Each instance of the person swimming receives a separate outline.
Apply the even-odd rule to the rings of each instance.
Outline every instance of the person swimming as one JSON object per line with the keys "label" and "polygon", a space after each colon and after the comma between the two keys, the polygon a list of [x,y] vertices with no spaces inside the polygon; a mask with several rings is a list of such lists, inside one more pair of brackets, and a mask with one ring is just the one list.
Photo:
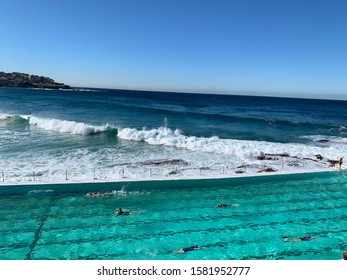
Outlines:
{"label": "person swimming", "polygon": [[113,192],[109,190],[102,193],[103,192],[88,192],[86,195],[86,197],[105,197],[113,195]]}
{"label": "person swimming", "polygon": [[222,202],[218,204],[217,207],[221,207],[219,208],[223,207],[227,207],[228,205],[223,202]]}
{"label": "person swimming", "polygon": [[90,192],[85,195],[88,197],[100,197],[103,195],[101,193],[97,192]]}
{"label": "person swimming", "polygon": [[283,239],[283,241],[288,242],[294,242],[309,241],[316,239],[316,237],[307,236],[296,238],[292,238],[294,239],[289,240],[287,236],[284,236]]}
{"label": "person swimming", "polygon": [[194,245],[192,246],[173,251],[175,253],[183,254],[187,252],[196,250],[200,250],[199,246],[198,245]]}
{"label": "person swimming", "polygon": [[125,211],[122,210],[122,208],[117,208],[115,214],[116,216],[125,215],[130,215],[139,213],[140,212]]}
{"label": "person swimming", "polygon": [[347,260],[347,251],[346,251],[344,252],[343,253],[342,258],[344,259],[342,260]]}
{"label": "person swimming", "polygon": [[301,241],[310,241],[312,239],[311,236],[305,236],[301,238],[297,238]]}
{"label": "person swimming", "polygon": [[132,213],[128,211],[123,211],[122,208],[117,208],[115,213],[117,216],[122,215],[129,215]]}

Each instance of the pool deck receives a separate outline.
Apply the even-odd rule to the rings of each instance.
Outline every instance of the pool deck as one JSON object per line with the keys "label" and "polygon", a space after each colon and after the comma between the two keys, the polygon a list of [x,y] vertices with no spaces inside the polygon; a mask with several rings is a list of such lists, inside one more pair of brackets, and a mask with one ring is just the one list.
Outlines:
{"label": "pool deck", "polygon": [[[48,181],[33,181],[13,183],[0,182],[0,188],[3,187],[30,186],[35,187],[39,186],[60,185],[73,185],[94,184],[113,183],[117,184],[122,183],[133,183],[150,182],[155,183],[165,182],[192,181],[197,181],[226,180],[241,179],[264,178],[273,178],[277,176],[294,175],[315,174],[331,172],[338,172],[338,170],[331,168],[323,168],[325,169],[305,170],[291,172],[281,171],[273,172],[251,173],[235,174],[228,176],[224,174],[211,176],[177,176],[155,177],[130,178],[124,177],[117,180],[104,180],[98,179],[82,181],[78,180],[74,180]],[[342,169],[347,169],[346,167]]]}

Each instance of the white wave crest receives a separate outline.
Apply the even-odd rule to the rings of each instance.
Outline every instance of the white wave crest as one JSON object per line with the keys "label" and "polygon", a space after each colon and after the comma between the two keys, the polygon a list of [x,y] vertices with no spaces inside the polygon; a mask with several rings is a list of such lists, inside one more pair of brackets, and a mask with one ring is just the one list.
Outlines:
{"label": "white wave crest", "polygon": [[118,129],[118,137],[125,140],[142,141],[152,145],[162,145],[188,149],[192,151],[224,154],[243,159],[256,157],[261,154],[288,154],[293,157],[303,158],[308,157],[314,157],[314,155],[319,153],[325,157],[333,158],[346,152],[341,150],[339,145],[334,146],[324,147],[312,144],[312,145],[296,143],[278,143],[262,141],[239,140],[233,139],[220,139],[216,136],[208,138],[191,136],[191,137],[183,135],[180,130],[171,130],[170,128],[162,127],[158,127],[160,128],[147,130],[145,129],[139,130],[130,128]]}
{"label": "white wave crest", "polygon": [[146,130],[147,129],[140,130],[129,128],[119,129],[118,133],[118,137],[122,139],[137,141],[144,141],[150,144],[166,144],[170,145],[170,143],[174,145],[178,143],[177,142],[180,136],[186,137],[182,135],[179,129],[174,130],[164,127],[160,127],[156,129]]}
{"label": "white wave crest", "polygon": [[6,120],[14,116],[10,114],[2,114],[1,112],[0,116],[0,120]]}
{"label": "white wave crest", "polygon": [[19,115],[19,117],[29,121],[29,120],[31,116],[32,115]]}
{"label": "white wave crest", "polygon": [[63,120],[55,119],[48,119],[31,116],[29,120],[30,125],[34,125],[42,129],[59,132],[66,133],[83,135],[87,135],[94,134],[106,131],[108,127],[107,125],[103,126],[95,126],[83,123],[72,121]]}

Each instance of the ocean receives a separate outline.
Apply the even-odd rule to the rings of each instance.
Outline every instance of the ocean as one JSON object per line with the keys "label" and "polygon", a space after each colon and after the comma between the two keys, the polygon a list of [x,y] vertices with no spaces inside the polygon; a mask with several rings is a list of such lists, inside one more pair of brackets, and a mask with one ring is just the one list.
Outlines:
{"label": "ocean", "polygon": [[[130,178],[161,177],[186,177],[226,175],[231,176],[237,171],[252,174],[269,168],[274,171],[294,172],[300,170],[318,170],[330,168],[328,160],[336,160],[342,156],[347,157],[347,101],[339,101],[209,94],[199,94],[101,89],[78,89],[70,91],[54,90],[0,88],[0,171],[2,176],[0,180],[6,183],[25,183],[35,181],[48,182],[52,183],[68,179],[80,182],[95,180],[111,181],[124,177]],[[317,160],[316,154],[322,155],[323,160]]]}
{"label": "ocean", "polygon": [[[347,173],[334,171],[332,160],[347,156],[347,101],[341,101],[222,95],[96,89],[54,90],[0,88],[0,260],[96,260],[258,260],[338,260],[346,249],[347,227]],[[178,255],[173,251],[196,245],[201,249]],[[133,214],[117,216],[114,211],[119,207]],[[288,242],[303,237],[309,238],[309,242]],[[223,201],[227,207],[216,207]],[[261,174],[276,174],[273,176],[257,176]]]}

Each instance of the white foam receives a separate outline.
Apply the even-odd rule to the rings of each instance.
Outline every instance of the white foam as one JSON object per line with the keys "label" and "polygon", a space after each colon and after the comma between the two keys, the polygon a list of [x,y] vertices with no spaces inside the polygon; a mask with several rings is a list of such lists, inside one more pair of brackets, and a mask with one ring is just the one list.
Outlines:
{"label": "white foam", "polygon": [[122,139],[138,141],[144,141],[150,144],[165,144],[170,145],[170,143],[173,145],[177,144],[175,140],[179,140],[180,136],[182,136],[181,131],[177,129],[176,130],[172,130],[166,127],[160,127],[157,129],[145,130],[147,129],[140,130],[129,128],[119,129],[117,136]]}
{"label": "white foam", "polygon": [[49,119],[41,118],[33,116],[30,116],[29,121],[30,125],[34,125],[42,129],[64,133],[76,134],[83,135],[87,135],[94,134],[106,131],[108,127],[107,125],[103,126],[95,126],[79,122],[63,120],[55,119]]}
{"label": "white foam", "polygon": [[7,114],[1,114],[0,112],[0,120],[5,120],[11,117],[13,115]]}
{"label": "white foam", "polygon": [[188,149],[188,150],[202,152],[215,153],[229,155],[233,156],[239,159],[249,159],[254,158],[263,153],[266,154],[281,154],[286,153],[293,157],[303,158],[308,157],[314,157],[314,155],[318,153],[327,158],[335,158],[344,153],[346,154],[347,150],[346,148],[341,150],[341,143],[347,143],[347,138],[336,139],[339,137],[331,137],[329,138],[335,141],[331,141],[329,146],[323,147],[320,145],[310,145],[298,143],[278,143],[262,141],[239,140],[233,139],[220,139],[216,136],[207,138],[183,135],[180,130],[174,130],[164,127],[160,127],[157,129],[152,129],[148,130],[144,129],[140,130],[130,128],[118,129],[118,137],[122,139],[137,141],[143,141],[152,145],[162,145]]}
{"label": "white foam", "polygon": [[19,115],[19,117],[24,118],[22,119],[29,120],[31,116],[31,115]]}
{"label": "white foam", "polygon": [[[336,159],[341,156],[347,157],[347,151],[346,138],[329,138],[330,143],[318,143],[313,140],[307,144],[291,143],[279,143],[230,139],[221,139],[217,137],[206,138],[202,137],[188,136],[178,129],[174,130],[166,127],[160,127],[156,129],[144,129],[140,130],[129,128],[118,129],[118,138],[139,142],[139,144],[129,145],[100,146],[95,149],[78,146],[71,148],[43,149],[36,153],[30,148],[12,152],[2,156],[0,163],[0,184],[19,183],[89,182],[139,180],[150,180],[158,178],[174,179],[181,178],[195,178],[240,176],[234,172],[241,166],[248,166],[243,169],[246,175],[259,174],[256,172],[269,167],[279,172],[296,172],[320,170],[329,170],[329,164],[326,159]],[[0,140],[0,148],[11,150],[14,144],[29,146],[36,141],[35,131],[29,130],[21,131],[4,128]],[[68,133],[77,133],[76,122],[47,119],[40,118],[41,124],[46,129],[51,127],[57,131],[66,121],[69,125],[63,128]],[[292,157],[270,157],[274,160],[258,160],[257,156],[262,153],[277,154],[287,153]],[[158,161],[170,159],[182,159],[177,163],[154,165],[145,165],[144,162]],[[305,157],[315,159],[314,154],[320,154],[325,158],[323,161],[305,160]],[[306,136],[312,139],[328,138],[317,136]],[[165,146],[159,150],[158,144]],[[36,118],[30,117],[31,122]]]}

